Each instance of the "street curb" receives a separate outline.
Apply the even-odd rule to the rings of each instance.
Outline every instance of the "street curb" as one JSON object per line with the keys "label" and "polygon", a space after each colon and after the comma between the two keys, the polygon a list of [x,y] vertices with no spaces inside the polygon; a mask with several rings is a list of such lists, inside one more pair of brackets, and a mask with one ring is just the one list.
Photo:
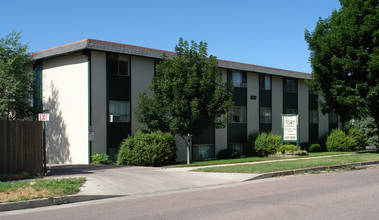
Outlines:
{"label": "street curb", "polygon": [[104,199],[110,198],[121,197],[125,195],[70,195],[68,196],[57,197],[51,198],[47,198],[30,200],[18,202],[14,202],[0,203],[0,212],[24,209],[43,207],[57,205],[72,203],[78,202],[82,202],[86,201]]}
{"label": "street curb", "polygon": [[356,166],[356,167],[372,165],[379,164],[379,160],[375,161],[365,162],[352,163],[341,165],[331,166],[327,166],[310,168],[298,169],[294,170],[282,171],[266,173],[263,174],[258,176],[244,181],[245,182],[249,181],[262,179],[276,177],[281,176],[285,176],[299,174],[305,173],[309,171],[323,171],[326,169],[340,169],[349,166]]}

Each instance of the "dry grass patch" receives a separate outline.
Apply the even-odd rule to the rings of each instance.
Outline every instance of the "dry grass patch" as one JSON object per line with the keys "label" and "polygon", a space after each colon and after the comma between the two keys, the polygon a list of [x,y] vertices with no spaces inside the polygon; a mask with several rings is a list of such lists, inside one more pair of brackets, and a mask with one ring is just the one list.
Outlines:
{"label": "dry grass patch", "polygon": [[42,198],[49,198],[53,195],[51,191],[46,189],[45,189],[38,191],[30,186],[26,186],[28,187],[23,187],[18,189],[15,191],[9,190],[5,192],[0,192],[0,203],[5,202],[12,202],[26,200]]}
{"label": "dry grass patch", "polygon": [[52,198],[52,197],[69,195],[78,193],[81,186],[86,182],[85,178],[67,178],[63,179],[36,180],[29,181],[7,182],[0,182],[0,203],[7,202],[13,202],[33,199],[44,198]]}

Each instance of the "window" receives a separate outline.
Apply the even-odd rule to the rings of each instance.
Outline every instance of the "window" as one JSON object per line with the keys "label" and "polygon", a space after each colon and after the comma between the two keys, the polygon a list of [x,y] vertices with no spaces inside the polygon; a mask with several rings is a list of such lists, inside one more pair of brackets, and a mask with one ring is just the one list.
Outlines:
{"label": "window", "polygon": [[233,71],[232,74],[233,87],[246,87],[246,73]]}
{"label": "window", "polygon": [[240,106],[233,106],[230,111],[230,115],[229,122],[232,123],[246,123],[246,107]]}
{"label": "window", "polygon": [[130,102],[128,101],[109,101],[109,122],[130,122]]}
{"label": "window", "polygon": [[120,54],[109,53],[111,54],[108,54],[108,70],[110,75],[119,76],[129,76],[129,56]]}
{"label": "window", "polygon": [[309,90],[309,94],[313,95],[317,95],[317,92],[314,90]]}
{"label": "window", "polygon": [[270,124],[271,122],[271,108],[260,108],[260,123],[265,124]]}
{"label": "window", "polygon": [[228,145],[228,149],[232,149],[240,151],[241,155],[245,155],[246,153],[246,144],[244,143],[229,143]]}
{"label": "window", "polygon": [[296,86],[295,79],[292,79],[284,78],[284,92],[295,93],[297,92]]}
{"label": "window", "polygon": [[193,158],[196,160],[208,159],[216,157],[215,156],[215,148],[213,144],[194,144],[193,147]]}
{"label": "window", "polygon": [[338,124],[338,117],[336,113],[334,112],[330,112],[329,115],[329,123],[334,124]]}
{"label": "window", "polygon": [[297,109],[284,109],[283,114],[297,114]]}
{"label": "window", "polygon": [[260,90],[271,90],[271,77],[266,75],[260,75]]}
{"label": "window", "polygon": [[309,123],[312,124],[318,124],[318,111],[316,110],[309,110]]}

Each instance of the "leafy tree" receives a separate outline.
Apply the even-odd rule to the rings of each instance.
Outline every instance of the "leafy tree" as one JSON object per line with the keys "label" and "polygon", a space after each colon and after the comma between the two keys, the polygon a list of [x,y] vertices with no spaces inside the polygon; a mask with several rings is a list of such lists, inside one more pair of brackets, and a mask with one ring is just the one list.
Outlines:
{"label": "leafy tree", "polygon": [[164,53],[164,59],[156,68],[156,76],[153,78],[151,88],[155,92],[151,98],[145,93],[140,94],[140,100],[137,112],[137,121],[146,125],[148,129],[154,130],[169,131],[182,137],[186,144],[187,148],[187,163],[190,163],[190,145],[192,136],[201,134],[203,129],[213,126],[217,128],[225,126],[226,119],[224,116],[233,104],[231,87],[222,82],[221,75],[218,68],[218,62],[215,56],[211,56],[207,57],[207,43],[203,43],[202,41],[198,44],[192,41],[190,45],[180,37],[178,44],[175,49],[177,55],[169,59]]}
{"label": "leafy tree", "polygon": [[378,129],[375,123],[373,118],[368,116],[360,119],[355,119],[354,121],[350,121],[346,123],[344,129],[347,130],[356,129],[360,131],[364,135],[365,139],[365,145],[368,146],[379,146],[378,131]]}
{"label": "leafy tree", "polygon": [[356,121],[355,123],[358,129],[365,135],[366,139],[366,145],[371,146],[377,146],[377,149],[379,149],[378,127],[376,126],[372,117],[366,117]]}
{"label": "leafy tree", "polygon": [[308,83],[309,87],[319,93],[322,97],[320,103],[320,107],[323,113],[334,111],[341,116],[341,121],[346,121],[352,118],[358,118],[370,116],[375,120],[376,127],[379,127],[379,50],[378,46],[379,40],[379,31],[378,0],[340,0],[341,8],[332,12],[331,16],[325,19],[319,19],[315,29],[311,34],[307,29],[304,35],[311,51],[310,60],[312,68],[312,79]]}
{"label": "leafy tree", "polygon": [[28,44],[22,44],[20,41],[20,34],[13,31],[4,38],[0,39],[0,119],[12,120],[29,118],[33,116],[33,109],[31,103],[33,92],[33,74],[25,68],[25,64],[30,64],[32,60],[27,53],[28,48]]}

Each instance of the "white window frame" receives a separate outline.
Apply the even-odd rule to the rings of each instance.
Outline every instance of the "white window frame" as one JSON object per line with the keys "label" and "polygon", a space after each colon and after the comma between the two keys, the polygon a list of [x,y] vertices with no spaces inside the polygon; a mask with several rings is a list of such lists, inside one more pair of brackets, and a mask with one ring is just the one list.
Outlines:
{"label": "white window frame", "polygon": [[309,90],[309,94],[316,95],[318,95],[316,91],[314,90]]}
{"label": "white window frame", "polygon": [[[114,122],[129,123],[130,121],[130,101],[122,101],[110,100],[108,110],[109,108],[109,122]],[[122,111],[122,104],[124,104],[126,105],[124,111]]]}
{"label": "white window frame", "polygon": [[[112,52],[112,56],[118,57],[117,58],[117,73],[115,74],[111,74],[111,76],[122,76],[126,77],[130,76],[130,62],[129,55],[121,54],[113,54]],[[126,65],[127,70],[127,74],[120,74],[120,68],[121,64],[119,64],[123,61],[127,62],[127,67]]]}
{"label": "white window frame", "polygon": [[296,88],[296,84],[295,79],[287,78],[285,78],[285,92],[292,93],[296,93],[297,89]]}
{"label": "white window frame", "polygon": [[[269,91],[271,90],[271,76],[267,75],[263,75],[263,74],[259,77],[261,77],[260,85],[258,86],[260,86],[260,90],[264,90]],[[262,83],[263,81],[263,85]]]}
{"label": "white window frame", "polygon": [[[246,123],[247,121],[246,107],[244,106],[232,106],[229,112],[230,114],[229,123]],[[239,120],[234,120],[237,118],[232,116],[237,116]],[[234,115],[237,114],[239,115]]]}
{"label": "white window frame", "polygon": [[[130,76],[130,70],[129,65],[130,67],[129,56],[127,55],[119,54],[118,57],[118,76]],[[127,71],[126,69],[127,73],[128,74],[120,74],[120,70],[121,64],[122,61],[127,62],[127,67],[126,65]]]}
{"label": "white window frame", "polygon": [[297,112],[299,111],[296,109],[285,108],[283,111],[283,114],[299,114]]}
{"label": "white window frame", "polygon": [[243,74],[245,73],[238,71],[233,71],[232,73],[232,77],[233,87],[240,87],[244,88],[247,87],[246,83],[243,82],[243,77],[244,79]]}
{"label": "white window frame", "polygon": [[309,110],[309,123],[312,124],[318,124],[319,120],[319,118],[318,111],[316,110]]}
{"label": "white window frame", "polygon": [[243,155],[245,147],[246,147],[246,144],[244,143],[228,143],[228,149],[232,149],[240,151],[241,155]]}
{"label": "white window frame", "polygon": [[329,123],[332,124],[338,124],[338,115],[334,112],[330,112],[329,115]]}
{"label": "white window frame", "polygon": [[262,124],[271,124],[272,118],[272,109],[270,108],[265,107],[261,107],[260,109],[259,118],[259,122]]}
{"label": "white window frame", "polygon": [[[193,144],[192,148],[198,148],[196,149],[197,155],[193,155],[194,157],[194,159],[210,159],[215,158],[215,148],[214,144]],[[206,147],[205,152],[204,149],[201,153],[199,150],[199,147]],[[194,149],[193,150],[195,153]]]}

